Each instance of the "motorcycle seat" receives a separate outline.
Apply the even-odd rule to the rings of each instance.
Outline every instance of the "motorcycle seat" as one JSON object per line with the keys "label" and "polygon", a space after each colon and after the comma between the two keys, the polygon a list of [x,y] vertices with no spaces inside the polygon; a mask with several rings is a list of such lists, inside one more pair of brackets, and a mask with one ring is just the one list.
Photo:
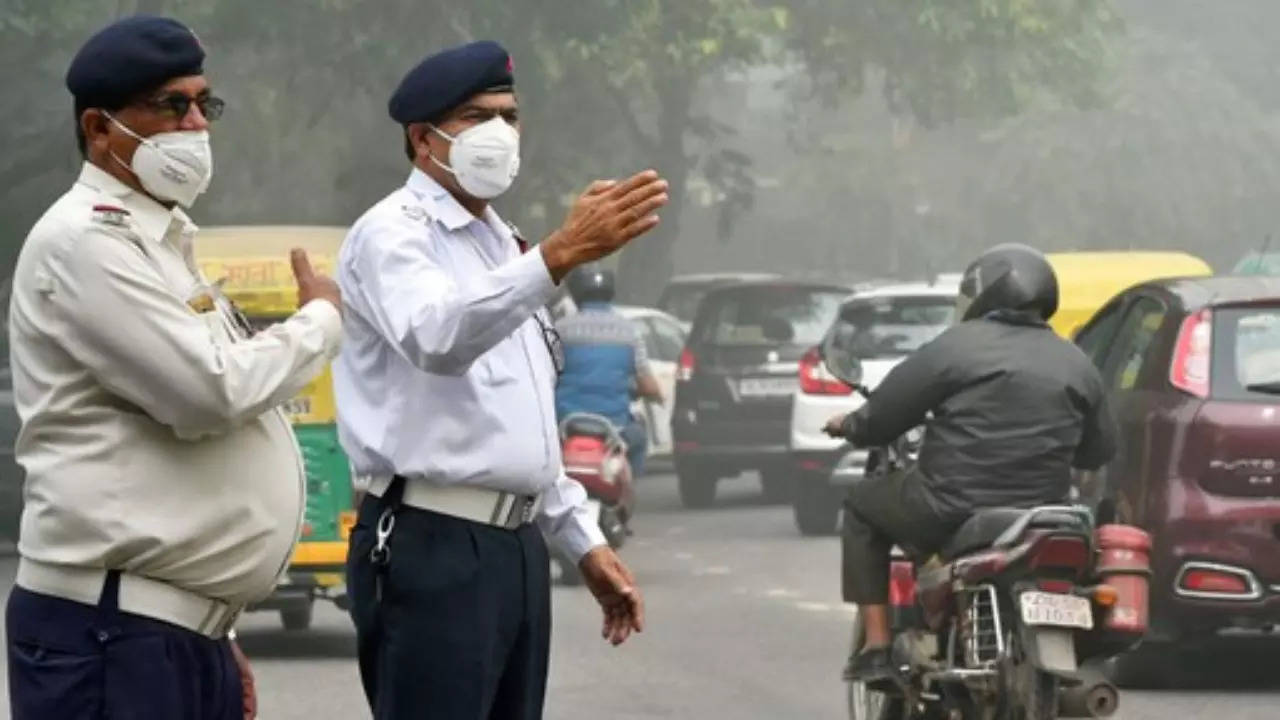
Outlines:
{"label": "motorcycle seat", "polygon": [[[951,561],[962,555],[991,547],[1003,533],[1029,513],[1037,511],[1024,508],[1001,507],[983,509],[976,512],[962,525],[944,546],[940,553],[944,560]],[[1029,526],[1037,528],[1052,527],[1066,527],[1084,532],[1086,529],[1078,516],[1062,511],[1039,511]]]}
{"label": "motorcycle seat", "polygon": [[611,440],[617,434],[605,419],[594,416],[588,415],[577,415],[566,418],[562,432],[566,436],[593,437],[605,441]]}

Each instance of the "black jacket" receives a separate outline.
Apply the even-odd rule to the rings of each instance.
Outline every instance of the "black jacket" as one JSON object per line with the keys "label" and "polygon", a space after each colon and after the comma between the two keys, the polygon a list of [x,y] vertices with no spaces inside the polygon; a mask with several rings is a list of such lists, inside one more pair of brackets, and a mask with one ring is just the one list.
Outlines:
{"label": "black jacket", "polygon": [[925,432],[918,468],[937,512],[944,518],[961,519],[980,507],[1025,506],[1063,501],[1069,494],[1072,467],[1094,471],[1107,463],[1114,455],[1116,430],[1097,369],[1077,347],[1062,339],[1037,318],[1008,314],[960,323],[951,328],[896,366],[872,394],[866,404],[846,420],[845,434],[857,447],[883,445],[924,422]]}

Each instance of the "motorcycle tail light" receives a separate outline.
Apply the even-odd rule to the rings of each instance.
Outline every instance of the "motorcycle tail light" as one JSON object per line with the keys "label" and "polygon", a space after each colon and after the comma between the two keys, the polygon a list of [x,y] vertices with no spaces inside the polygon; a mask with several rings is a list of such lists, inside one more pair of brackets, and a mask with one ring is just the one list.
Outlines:
{"label": "motorcycle tail light", "polygon": [[1061,594],[1068,594],[1074,589],[1074,585],[1071,581],[1057,580],[1041,580],[1036,584],[1040,589],[1046,592]]}
{"label": "motorcycle tail light", "polygon": [[1087,567],[1090,560],[1090,549],[1088,544],[1083,538],[1071,536],[1051,536],[1036,543],[1030,555],[1030,565],[1033,569],[1046,568],[1057,568],[1080,569]]}
{"label": "motorcycle tail light", "polygon": [[916,599],[916,585],[912,563],[903,561],[896,561],[891,563],[890,570],[889,597],[889,606],[894,607],[914,607]]}

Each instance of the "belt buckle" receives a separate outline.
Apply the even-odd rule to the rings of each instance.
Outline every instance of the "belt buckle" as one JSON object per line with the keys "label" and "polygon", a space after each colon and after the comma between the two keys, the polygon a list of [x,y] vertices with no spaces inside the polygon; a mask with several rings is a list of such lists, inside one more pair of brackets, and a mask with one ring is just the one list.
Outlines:
{"label": "belt buckle", "polygon": [[505,529],[512,530],[518,529],[521,525],[532,520],[535,502],[532,496],[514,495],[511,507],[502,524]]}

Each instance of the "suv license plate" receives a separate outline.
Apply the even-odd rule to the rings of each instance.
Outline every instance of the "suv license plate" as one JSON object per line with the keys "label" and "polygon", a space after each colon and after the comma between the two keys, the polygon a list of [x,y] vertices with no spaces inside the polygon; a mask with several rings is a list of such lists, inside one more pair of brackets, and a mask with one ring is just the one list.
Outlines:
{"label": "suv license plate", "polygon": [[752,378],[744,379],[739,382],[739,392],[742,397],[764,397],[783,396],[792,394],[798,386],[798,380],[790,377],[784,378]]}
{"label": "suv license plate", "polygon": [[1091,629],[1093,625],[1091,605],[1088,599],[1071,595],[1033,591],[1025,591],[1019,597],[1023,622],[1027,625],[1042,625]]}

